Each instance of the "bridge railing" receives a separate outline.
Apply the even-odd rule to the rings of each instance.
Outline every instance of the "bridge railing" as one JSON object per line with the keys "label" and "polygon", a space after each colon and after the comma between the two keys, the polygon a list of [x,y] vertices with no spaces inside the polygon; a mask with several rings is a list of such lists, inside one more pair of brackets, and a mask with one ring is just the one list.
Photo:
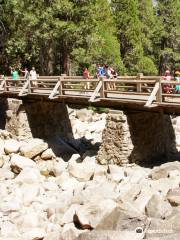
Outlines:
{"label": "bridge railing", "polygon": [[33,80],[29,79],[28,81],[29,83],[27,89],[28,87],[28,94],[41,95],[45,95],[49,96],[50,94],[53,90],[57,83],[60,79],[59,78],[61,77],[57,76],[49,77],[42,76],[44,77],[40,77],[36,80]]}
{"label": "bridge railing", "polygon": [[5,80],[4,76],[0,76],[0,92],[3,91],[4,91]]}
{"label": "bridge railing", "polygon": [[0,87],[0,91],[2,91],[6,93],[10,93],[8,92],[12,93],[17,94],[20,92],[24,85],[26,81],[23,77],[21,77],[17,80],[13,80],[12,78],[8,77],[4,77],[4,78],[1,85],[3,87]]}
{"label": "bridge railing", "polygon": [[[157,84],[159,87],[159,80],[161,78],[156,76],[152,77],[132,76],[134,77],[128,76],[123,76],[113,79],[107,79],[101,78],[100,81],[101,83],[97,86],[96,93],[90,100],[92,102],[97,99],[97,97],[100,99],[111,99],[115,98],[120,99],[125,99],[125,98],[130,100],[132,99],[136,100],[145,101],[146,102],[151,96],[152,101],[156,101],[158,100],[157,91],[159,88],[157,90]],[[156,92],[152,90],[154,90],[154,89],[156,85]],[[98,93],[100,93],[100,97],[98,97]]]}
{"label": "bridge railing", "polygon": [[51,93],[49,97],[51,99],[56,98],[60,96],[62,97],[67,96],[81,97],[82,96],[87,97],[91,97],[91,96],[95,90],[99,82],[99,79],[97,79],[93,78],[89,80],[85,79],[81,76],[61,76],[59,79],[59,80]]}
{"label": "bridge railing", "polygon": [[176,81],[173,81],[161,80],[160,83],[161,86],[159,94],[160,95],[159,102],[161,104],[169,104],[174,105],[172,104],[180,103],[180,93],[179,93],[180,91],[176,90],[176,86],[178,86],[180,89],[180,82]]}
{"label": "bridge railing", "polygon": [[[49,97],[49,99],[72,97],[85,98],[92,102],[104,100],[110,101],[114,99],[132,102],[139,102],[143,104],[147,107],[150,107],[159,104],[171,104],[180,103],[180,94],[176,93],[176,86],[180,84],[175,81],[170,81],[162,80],[162,78],[157,76],[143,76],[142,74],[138,74],[138,76],[119,76],[116,78],[111,79],[101,78],[84,79],[82,76],[40,76],[36,81],[30,80],[25,80],[22,76],[18,80],[14,80],[10,77],[0,77],[0,93],[6,93],[20,96],[29,95],[40,95]],[[171,93],[168,93],[164,90],[166,85],[170,85]]]}

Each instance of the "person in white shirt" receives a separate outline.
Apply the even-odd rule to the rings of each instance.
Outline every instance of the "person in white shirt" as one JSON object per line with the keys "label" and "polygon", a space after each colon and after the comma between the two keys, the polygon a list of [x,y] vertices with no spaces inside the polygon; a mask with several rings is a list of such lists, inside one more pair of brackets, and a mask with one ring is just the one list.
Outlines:
{"label": "person in white shirt", "polygon": [[32,70],[30,72],[30,80],[33,80],[33,85],[37,86],[37,75],[36,71],[34,67],[32,67]]}

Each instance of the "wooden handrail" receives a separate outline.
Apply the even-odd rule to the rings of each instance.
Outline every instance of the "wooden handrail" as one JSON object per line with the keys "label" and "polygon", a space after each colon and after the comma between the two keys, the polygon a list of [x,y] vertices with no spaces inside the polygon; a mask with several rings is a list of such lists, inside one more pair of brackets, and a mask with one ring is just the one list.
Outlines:
{"label": "wooden handrail", "polygon": [[[118,76],[117,78],[109,79],[103,78],[99,79],[94,78],[90,79],[84,79],[83,76],[39,76],[37,80],[25,80],[24,77],[20,77],[18,80],[14,80],[10,77],[5,77],[0,79],[0,88],[1,94],[5,93],[5,96],[12,92],[14,97],[16,95],[21,97],[22,96],[33,94],[39,95],[46,96],[50,99],[60,98],[65,96],[68,97],[84,98],[88,98],[90,103],[98,101],[107,101],[115,99],[120,101],[123,99],[125,99],[132,102],[139,98],[146,108],[147,107],[156,106],[152,104],[154,101],[159,104],[176,101],[176,98],[180,98],[180,94],[166,93],[163,90],[163,86],[167,84],[172,86],[170,87],[174,89],[176,85],[180,85],[180,83],[176,81],[168,81],[163,79],[159,76],[144,76],[140,74],[139,76]],[[91,83],[90,89],[87,89],[86,87],[87,82]]]}
{"label": "wooden handrail", "polygon": [[157,94],[159,90],[160,85],[159,82],[156,82],[156,83],[151,94],[148,99],[145,105],[145,107],[149,107],[152,103]]}

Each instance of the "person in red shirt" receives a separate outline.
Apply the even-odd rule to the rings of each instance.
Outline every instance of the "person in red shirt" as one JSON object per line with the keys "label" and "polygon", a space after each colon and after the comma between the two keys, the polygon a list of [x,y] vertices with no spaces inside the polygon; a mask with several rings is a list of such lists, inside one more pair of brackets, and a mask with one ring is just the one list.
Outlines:
{"label": "person in red shirt", "polygon": [[[90,79],[91,78],[89,72],[87,68],[84,68],[83,75],[84,78],[86,79]],[[85,89],[90,89],[90,82],[86,82],[88,83],[85,85]]]}

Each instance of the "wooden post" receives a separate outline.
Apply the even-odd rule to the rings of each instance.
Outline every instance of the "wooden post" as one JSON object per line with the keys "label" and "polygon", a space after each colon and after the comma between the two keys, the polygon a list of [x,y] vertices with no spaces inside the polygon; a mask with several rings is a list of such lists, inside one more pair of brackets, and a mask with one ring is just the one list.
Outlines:
{"label": "wooden post", "polygon": [[159,88],[157,96],[157,101],[158,103],[162,103],[163,99],[162,98],[162,90],[161,77],[159,79]]}
{"label": "wooden post", "polygon": [[63,76],[60,76],[59,79],[60,84],[59,87],[59,95],[62,96],[63,95],[62,86],[62,81],[60,80],[64,79]]}
{"label": "wooden post", "polygon": [[4,86],[4,90],[6,93],[7,89],[7,86],[6,77],[4,77],[4,81],[5,81]]}
{"label": "wooden post", "polygon": [[27,80],[28,82],[28,94],[32,93],[31,92],[31,86],[30,82],[30,78],[29,76]]}
{"label": "wooden post", "polygon": [[60,88],[59,88],[61,92],[60,91],[60,95],[65,95],[65,91],[63,90],[64,86],[63,79],[64,81],[64,76],[68,76],[65,74],[61,74],[60,79],[61,85],[60,83]]}
{"label": "wooden post", "polygon": [[[143,73],[138,73],[137,76],[137,80],[141,80],[142,77],[143,79]],[[141,83],[137,83],[137,92],[141,92]]]}
{"label": "wooden post", "polygon": [[102,84],[100,91],[100,98],[104,98],[105,97],[104,90],[104,81],[103,77],[100,77],[99,80],[100,82],[101,80]]}

